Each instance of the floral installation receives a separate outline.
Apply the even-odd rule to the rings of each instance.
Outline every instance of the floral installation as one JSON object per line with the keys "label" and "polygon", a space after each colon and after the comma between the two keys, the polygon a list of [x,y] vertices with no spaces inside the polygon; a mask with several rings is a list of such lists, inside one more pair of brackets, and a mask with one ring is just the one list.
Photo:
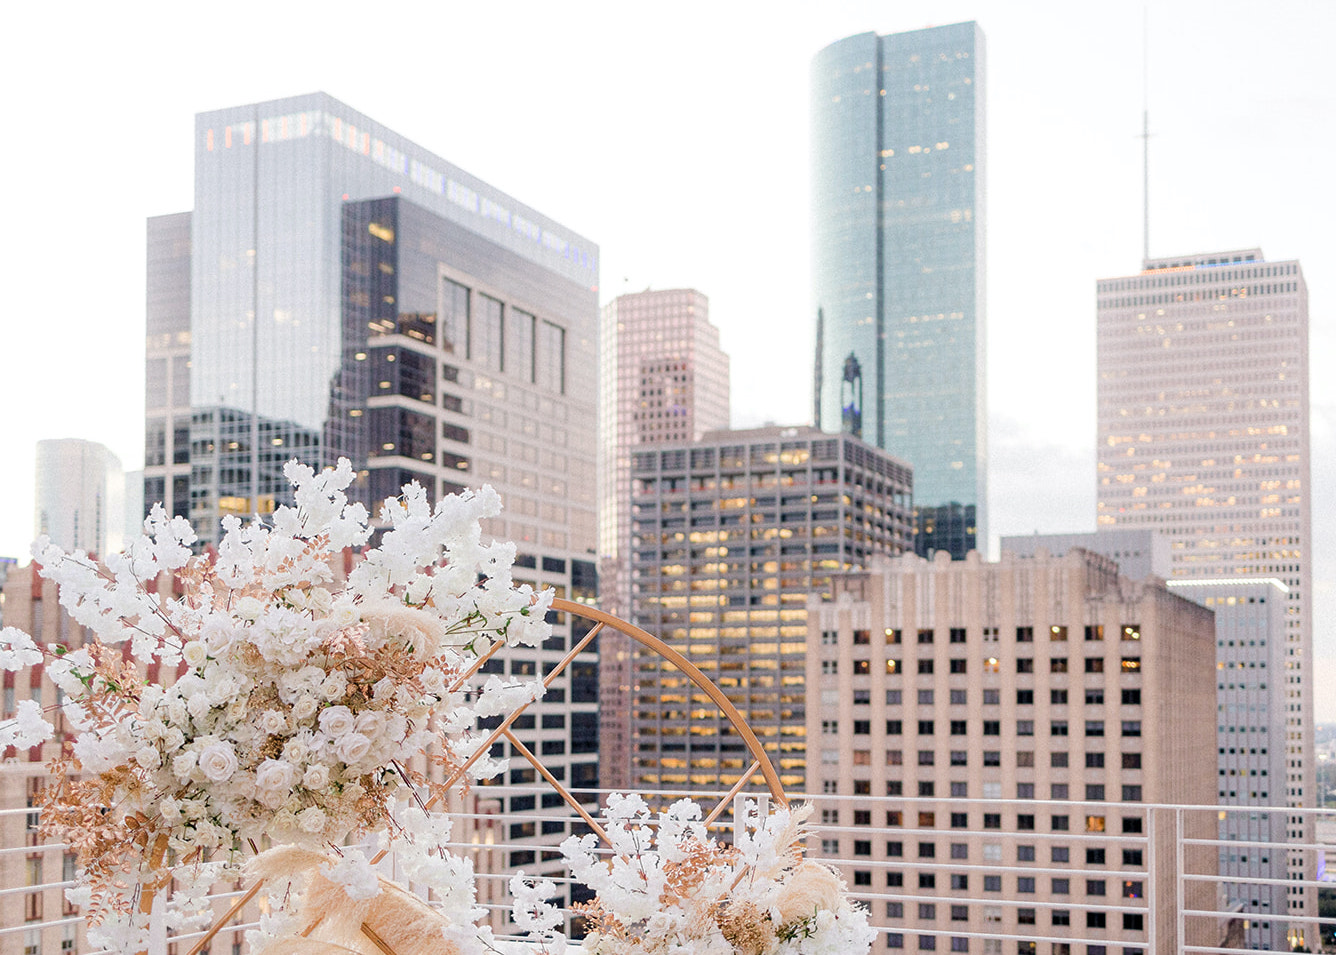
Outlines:
{"label": "floral installation", "polygon": [[598,892],[593,902],[578,906],[590,930],[582,945],[589,955],[847,955],[868,952],[875,937],[865,909],[850,902],[843,880],[829,867],[803,857],[803,823],[812,811],[810,805],[780,809],[763,816],[756,802],[747,801],[730,847],[708,836],[698,804],[684,798],[659,814],[656,822],[642,797],[613,795],[602,812],[610,850],[600,850],[596,835],[572,836],[560,846],[574,877]]}
{"label": "floral installation", "polygon": [[[500,499],[490,487],[444,498],[433,508],[415,483],[380,508],[384,536],[339,583],[334,572],[346,548],[363,547],[371,537],[367,511],[344,493],[355,477],[348,460],[318,474],[293,460],[284,470],[295,489],[295,507],[280,506],[266,523],[225,518],[216,556],[191,556],[196,537],[187,521],[154,506],[143,535],[101,566],[82,551],[68,554],[41,538],[32,551],[43,575],[59,584],[61,604],[92,635],[82,647],[40,646],[14,627],[0,631],[0,666],[11,671],[44,664],[76,736],[50,767],[54,782],[43,797],[41,830],[78,851],[80,885],[67,893],[90,917],[90,941],[119,953],[143,950],[150,930],[146,899],[173,886],[166,925],[179,930],[210,920],[206,894],[215,883],[240,879],[242,861],[266,843],[331,855],[319,873],[355,901],[381,890],[363,853],[333,848],[370,837],[392,847],[446,902],[466,951],[484,951],[488,936],[468,924],[477,919],[471,864],[444,849],[450,820],[425,808],[445,793],[445,780],[485,779],[505,767],[480,751],[486,735],[473,730],[479,718],[510,712],[542,695],[541,681],[506,681],[477,673],[494,643],[536,647],[552,632],[545,615],[552,595],[512,584],[513,543],[483,542],[480,521],[500,512]],[[37,746],[55,733],[38,703],[24,700],[0,729],[0,748]],[[281,895],[253,942],[271,941],[290,929]],[[154,589],[160,574],[175,574],[182,596],[169,600]]]}

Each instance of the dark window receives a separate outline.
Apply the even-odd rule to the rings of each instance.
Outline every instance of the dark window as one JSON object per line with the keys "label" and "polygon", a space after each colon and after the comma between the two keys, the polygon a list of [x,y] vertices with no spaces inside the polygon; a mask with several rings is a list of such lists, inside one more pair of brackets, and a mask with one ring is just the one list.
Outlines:
{"label": "dark window", "polygon": [[1103,658],[1086,658],[1084,662],[1084,672],[1089,673],[1102,673],[1104,670],[1104,662]]}
{"label": "dark window", "polygon": [[1128,931],[1142,931],[1144,928],[1144,916],[1140,913],[1122,913],[1123,930]]}
{"label": "dark window", "polygon": [[1034,691],[1030,689],[1017,690],[1017,705],[1032,705],[1034,702]]}
{"label": "dark window", "polygon": [[1124,705],[1140,705],[1141,701],[1141,691],[1138,689],[1123,689],[1121,692],[1121,703]]}
{"label": "dark window", "polygon": [[1106,851],[1102,848],[1089,848],[1085,850],[1086,865],[1101,865],[1105,864],[1106,858]]}
{"label": "dark window", "polygon": [[930,674],[934,672],[934,661],[931,659],[921,659],[917,661],[917,672],[920,674]]}
{"label": "dark window", "polygon": [[886,720],[886,731],[887,735],[901,735],[902,731],[902,721],[898,720]]}
{"label": "dark window", "polygon": [[1016,661],[1017,669],[1016,673],[1033,673],[1034,669],[1033,664],[1034,662],[1032,658],[1018,658]]}
{"label": "dark window", "polygon": [[966,735],[967,731],[967,724],[965,720],[952,720],[950,723],[950,735]]}
{"label": "dark window", "polygon": [[1089,928],[1102,928],[1106,927],[1106,913],[1102,912],[1086,912],[1086,926]]}
{"label": "dark window", "polygon": [[1067,721],[1051,721],[1051,736],[1068,736],[1068,726]]}
{"label": "dark window", "polygon": [[993,721],[985,720],[983,723],[983,734],[987,736],[1000,736],[1000,721]]}
{"label": "dark window", "polygon": [[932,644],[934,641],[934,631],[931,629],[920,629],[917,634],[917,642],[920,644]]}
{"label": "dark window", "polygon": [[1001,829],[1001,813],[985,813],[983,817],[985,829]]}
{"label": "dark window", "polygon": [[967,672],[966,659],[960,658],[958,659],[951,659],[949,662],[949,672],[953,674],[963,674]]}
{"label": "dark window", "polygon": [[950,628],[949,633],[949,642],[955,644],[966,643],[966,628]]}
{"label": "dark window", "polygon": [[930,720],[918,720],[918,735],[934,735],[934,721]]}
{"label": "dark window", "polygon": [[1063,673],[1068,672],[1068,658],[1052,658],[1050,661],[1050,673]]}
{"label": "dark window", "polygon": [[1016,641],[1019,643],[1026,643],[1033,642],[1034,639],[1032,627],[1016,627]]}
{"label": "dark window", "polygon": [[1084,758],[1086,768],[1102,768],[1105,764],[1105,757],[1103,752],[1087,752]]}
{"label": "dark window", "polygon": [[989,892],[1001,892],[1002,887],[1001,883],[1002,879],[1000,875],[986,875],[983,877],[984,885],[984,891]]}

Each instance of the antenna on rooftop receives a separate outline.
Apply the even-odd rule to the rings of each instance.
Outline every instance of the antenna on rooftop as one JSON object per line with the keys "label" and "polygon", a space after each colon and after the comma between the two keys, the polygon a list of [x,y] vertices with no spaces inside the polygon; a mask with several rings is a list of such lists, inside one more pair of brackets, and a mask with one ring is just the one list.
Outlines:
{"label": "antenna on rooftop", "polygon": [[1148,91],[1148,7],[1143,6],[1143,131],[1140,137],[1143,141],[1143,263],[1149,261],[1149,240],[1150,236],[1149,215],[1149,148]]}

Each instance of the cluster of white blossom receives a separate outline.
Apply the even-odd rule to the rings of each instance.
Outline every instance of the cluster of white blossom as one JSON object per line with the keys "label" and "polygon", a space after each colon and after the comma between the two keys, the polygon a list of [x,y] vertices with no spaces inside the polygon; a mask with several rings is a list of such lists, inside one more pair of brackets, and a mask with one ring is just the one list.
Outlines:
{"label": "cluster of white blossom", "polygon": [[[485,737],[474,731],[478,718],[510,710],[542,695],[541,681],[507,682],[473,676],[478,658],[496,641],[537,647],[551,632],[545,620],[551,594],[512,584],[513,544],[483,541],[480,521],[500,512],[500,499],[490,487],[445,498],[432,507],[416,483],[380,509],[384,535],[339,586],[333,568],[345,548],[366,544],[371,534],[366,510],[344,493],[355,476],[346,459],[320,474],[294,461],[286,466],[298,506],[278,508],[267,524],[227,518],[215,559],[191,557],[194,531],[156,504],[141,536],[101,567],[83,553],[66,554],[43,538],[33,548],[43,575],[59,583],[61,604],[96,636],[91,646],[40,648],[12,627],[0,632],[0,667],[15,670],[47,660],[47,672],[63,692],[65,713],[78,734],[72,746],[79,769],[109,782],[113,821],[145,820],[178,859],[216,858],[231,863],[243,846],[260,840],[317,847],[386,827],[390,804],[407,785],[400,767],[429,749],[457,767],[476,755]],[[24,701],[14,719],[0,724],[0,745],[35,746],[53,733],[37,704]],[[473,882],[459,861],[423,857],[418,875],[432,884]],[[119,645],[128,639],[133,661],[178,678],[126,686]],[[143,920],[103,928],[104,945],[133,952]],[[166,601],[151,586],[164,571],[187,580],[185,597]],[[482,779],[504,766],[484,755],[476,759],[469,775]],[[472,903],[458,907],[471,922]]]}
{"label": "cluster of white blossom", "polygon": [[642,797],[612,795],[603,812],[610,849],[600,849],[596,836],[569,837],[561,847],[574,877],[597,891],[596,914],[617,926],[617,932],[593,932],[584,940],[584,950],[595,955],[632,955],[655,952],[679,952],[692,955],[737,955],[740,951],[768,955],[848,955],[868,952],[875,937],[864,908],[851,904],[842,880],[828,867],[800,857],[801,816],[787,807],[764,815],[755,802],[747,802],[730,850],[707,835],[698,804],[682,799],[658,815],[656,823]]}

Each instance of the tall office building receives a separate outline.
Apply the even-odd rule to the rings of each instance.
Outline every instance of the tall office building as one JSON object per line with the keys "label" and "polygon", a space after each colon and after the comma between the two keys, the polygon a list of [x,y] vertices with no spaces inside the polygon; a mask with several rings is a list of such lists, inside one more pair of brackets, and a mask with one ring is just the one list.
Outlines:
{"label": "tall office building", "polygon": [[[515,577],[585,602],[597,599],[597,246],[323,93],[200,114],[197,118],[195,209],[149,221],[149,368],[147,504],[166,497],[190,517],[204,543],[217,540],[221,516],[266,513],[291,494],[281,468],[292,456],[317,467],[348,456],[359,475],[350,496],[374,504],[416,480],[430,499],[487,483],[499,490],[506,510],[483,530],[517,544]],[[598,657],[577,661],[517,726],[529,747],[571,788],[598,786]],[[489,672],[544,673],[583,632],[577,624],[556,614],[557,634],[542,647],[488,662]],[[529,814],[507,822],[508,864],[535,867],[534,794],[501,796],[500,812]],[[535,772],[515,760],[505,782],[532,783]],[[561,823],[541,823],[548,843]]]}
{"label": "tall office building", "polygon": [[[910,546],[912,471],[909,466],[849,435],[829,436],[810,428],[768,428],[707,433],[700,441],[635,451],[632,455],[633,621],[684,654],[718,685],[749,722],[790,791],[803,792],[806,770],[805,707],[806,625],[808,598],[828,590],[832,574],[865,564],[874,554],[897,554]],[[708,698],[659,657],[645,654],[636,658],[634,785],[640,789],[727,789],[745,774],[750,761],[744,745]]]}
{"label": "tall office building", "polygon": [[[1215,617],[1217,708],[1217,799],[1221,806],[1252,807],[1284,807],[1286,773],[1285,702],[1285,629],[1288,588],[1277,578],[1170,580],[1169,590],[1213,610]],[[1281,951],[1311,946],[1315,924],[1287,919],[1290,907],[1286,894],[1288,860],[1283,852],[1265,851],[1255,846],[1226,846],[1219,851],[1220,882],[1230,910],[1240,913],[1244,922],[1242,948]],[[1287,840],[1286,816],[1276,812],[1228,812],[1219,821],[1219,838],[1231,842],[1284,844]],[[1316,858],[1310,854],[1304,871],[1316,873]]]}
{"label": "tall office building", "polygon": [[[1097,518],[1099,528],[1152,528],[1171,539],[1171,579],[1251,578],[1280,578],[1286,587],[1284,695],[1286,776],[1283,796],[1292,807],[1314,806],[1308,347],[1307,291],[1298,261],[1266,262],[1260,248],[1146,260],[1140,273],[1098,282],[1098,363]],[[1316,915],[1315,893],[1308,887],[1288,886],[1289,916],[1298,919]],[[1312,820],[1297,814],[1290,817],[1286,833],[1292,841],[1313,842]],[[1303,852],[1293,852],[1290,861],[1291,878],[1311,878]],[[1239,722],[1224,721],[1222,733],[1239,732]]]}
{"label": "tall office building", "polygon": [[190,446],[191,403],[190,398],[191,327],[191,214],[187,212],[149,218],[147,225],[146,272],[145,463],[143,482],[143,505],[146,515],[155,503],[162,502],[171,514],[186,516],[191,513],[190,480],[191,463]]}
{"label": "tall office building", "polygon": [[97,442],[73,438],[40,440],[36,447],[34,536],[47,535],[56,544],[68,550],[81,550],[100,555],[121,550],[126,530],[124,473],[119,458],[105,446]]}
{"label": "tall office building", "polygon": [[842,39],[819,52],[812,65],[812,131],[813,315],[817,326],[813,416],[819,429],[858,436],[914,466],[919,553],[945,548],[955,559],[986,543],[985,206],[984,38],[976,23],[971,22],[885,36],[868,33]]}
{"label": "tall office building", "polygon": [[1142,955],[1219,942],[1218,918],[1187,918],[1181,935],[1176,906],[1211,911],[1217,887],[1205,880],[1177,882],[1176,872],[1214,876],[1214,850],[1178,840],[1213,837],[1216,811],[1176,815],[1150,803],[1214,804],[1215,695],[1211,613],[1151,580],[1136,583],[1120,575],[1112,559],[1074,549],[1062,557],[945,560],[906,555],[836,579],[833,598],[809,608],[807,641],[821,648],[807,657],[809,786],[820,812],[822,854],[840,858],[848,882],[873,900],[873,916],[886,919],[888,949],[1006,953]]}
{"label": "tall office building", "polygon": [[[195,206],[190,217],[190,514],[203,540],[215,540],[220,516],[268,511],[288,493],[281,466],[292,454],[325,465],[344,454],[364,468],[370,421],[359,414],[369,396],[385,393],[362,364],[368,337],[398,334],[488,371],[515,374],[525,346],[533,349],[529,385],[571,369],[596,367],[597,249],[592,243],[323,93],[201,113],[196,120]],[[348,243],[367,239],[349,233],[348,206],[370,199],[397,197],[439,220],[453,246],[488,264],[471,286],[441,273],[402,287],[403,300],[355,301],[367,320],[355,328],[350,312],[344,261]],[[453,465],[415,459],[415,468],[433,476],[433,494]],[[509,316],[521,313],[534,317],[535,347]],[[394,277],[382,272],[366,278],[363,295]],[[451,255],[414,249],[404,253],[447,261]],[[501,299],[483,291],[488,282],[504,286]],[[369,482],[359,482],[358,494],[370,494]],[[369,235],[389,246],[395,237]],[[152,272],[149,287],[166,283]],[[593,486],[592,455],[586,482]]]}
{"label": "tall office building", "polygon": [[[599,465],[600,601],[604,610],[623,616],[630,612],[631,454],[645,444],[696,441],[705,433],[729,426],[729,359],[719,346],[719,330],[709,322],[708,297],[694,289],[669,289],[621,295],[603,307],[600,346]],[[600,670],[603,725],[600,759],[606,788],[624,789],[629,785],[632,648],[627,637],[612,633],[600,637]]]}

